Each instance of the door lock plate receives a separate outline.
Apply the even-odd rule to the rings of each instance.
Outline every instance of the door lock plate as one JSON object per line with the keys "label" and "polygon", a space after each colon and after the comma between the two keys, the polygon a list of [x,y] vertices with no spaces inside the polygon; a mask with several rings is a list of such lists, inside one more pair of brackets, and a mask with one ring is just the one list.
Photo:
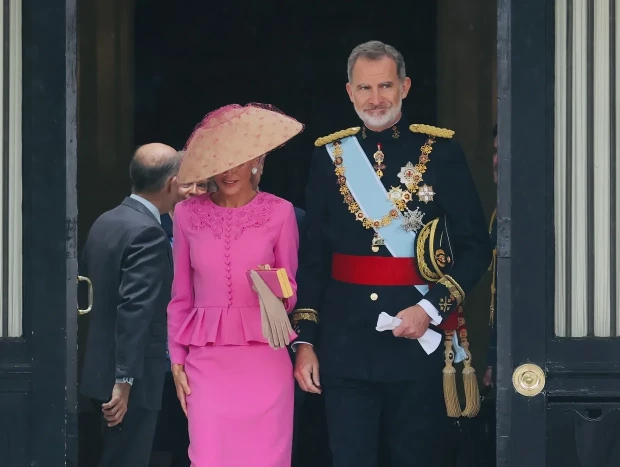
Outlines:
{"label": "door lock plate", "polygon": [[538,365],[527,363],[529,364],[524,364],[515,369],[513,373],[513,385],[515,390],[520,394],[527,397],[532,397],[541,393],[545,386],[546,378],[543,370]]}

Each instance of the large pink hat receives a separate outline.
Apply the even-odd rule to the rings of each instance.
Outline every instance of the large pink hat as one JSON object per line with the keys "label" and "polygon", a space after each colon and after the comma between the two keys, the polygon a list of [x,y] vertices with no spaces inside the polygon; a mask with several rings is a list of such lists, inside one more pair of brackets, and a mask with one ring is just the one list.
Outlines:
{"label": "large pink hat", "polygon": [[242,164],[265,155],[284,144],[303,130],[303,125],[294,119],[284,114],[272,106],[261,104],[250,104],[243,106],[234,104],[225,106],[210,113],[200,122],[186,143],[184,155],[178,176],[178,183],[192,183],[206,180]]}

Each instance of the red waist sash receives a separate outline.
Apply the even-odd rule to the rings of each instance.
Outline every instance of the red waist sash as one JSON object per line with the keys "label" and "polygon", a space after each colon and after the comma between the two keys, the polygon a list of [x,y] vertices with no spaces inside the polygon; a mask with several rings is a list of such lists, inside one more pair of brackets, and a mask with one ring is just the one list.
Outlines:
{"label": "red waist sash", "polygon": [[417,269],[417,262],[415,258],[403,258],[375,256],[358,256],[335,253],[332,257],[332,277],[337,281],[360,285],[391,286],[424,285],[428,284],[420,276]]}
{"label": "red waist sash", "polygon": [[[412,258],[372,256],[358,256],[335,253],[332,257],[332,278],[338,281],[352,284],[376,286],[399,286],[432,285],[422,279],[418,272],[416,259]],[[454,330],[458,328],[458,313],[454,312],[440,324],[439,328],[446,330]]]}

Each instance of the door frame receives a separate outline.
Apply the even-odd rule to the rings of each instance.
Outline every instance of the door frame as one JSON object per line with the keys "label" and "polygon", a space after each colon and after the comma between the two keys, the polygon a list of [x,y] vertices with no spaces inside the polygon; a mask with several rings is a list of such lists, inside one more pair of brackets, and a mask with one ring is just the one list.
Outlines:
{"label": "door frame", "polygon": [[527,362],[547,370],[547,340],[553,321],[554,288],[553,283],[554,249],[553,216],[554,35],[553,0],[498,0],[498,144],[499,148],[498,221],[498,317],[497,467],[521,466],[544,467],[546,459],[546,396],[544,392],[530,398],[516,392],[512,381],[514,369]]}
{"label": "door frame", "polygon": [[31,369],[28,465],[47,466],[65,465],[77,467],[77,247],[77,180],[76,176],[77,156],[77,61],[76,0],[23,0],[22,19],[23,51],[22,57],[23,105],[23,252],[24,308],[25,319],[24,339],[28,344]]}

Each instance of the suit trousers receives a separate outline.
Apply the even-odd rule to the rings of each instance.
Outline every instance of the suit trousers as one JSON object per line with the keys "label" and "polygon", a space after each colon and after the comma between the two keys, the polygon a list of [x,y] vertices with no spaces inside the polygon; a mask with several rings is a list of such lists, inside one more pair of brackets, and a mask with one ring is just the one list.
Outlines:
{"label": "suit trousers", "polygon": [[[102,452],[98,467],[148,467],[156,428],[159,411],[148,410],[134,405],[130,401],[127,412],[121,424],[114,427],[108,427],[107,422],[101,414],[102,426]],[[94,405],[101,412],[102,401],[93,401]]]}
{"label": "suit trousers", "polygon": [[[324,374],[321,379],[324,391],[329,438],[334,467],[440,467],[442,463],[441,448],[447,422],[440,376],[432,381],[378,382],[333,377]],[[378,460],[381,445],[381,461]]]}

